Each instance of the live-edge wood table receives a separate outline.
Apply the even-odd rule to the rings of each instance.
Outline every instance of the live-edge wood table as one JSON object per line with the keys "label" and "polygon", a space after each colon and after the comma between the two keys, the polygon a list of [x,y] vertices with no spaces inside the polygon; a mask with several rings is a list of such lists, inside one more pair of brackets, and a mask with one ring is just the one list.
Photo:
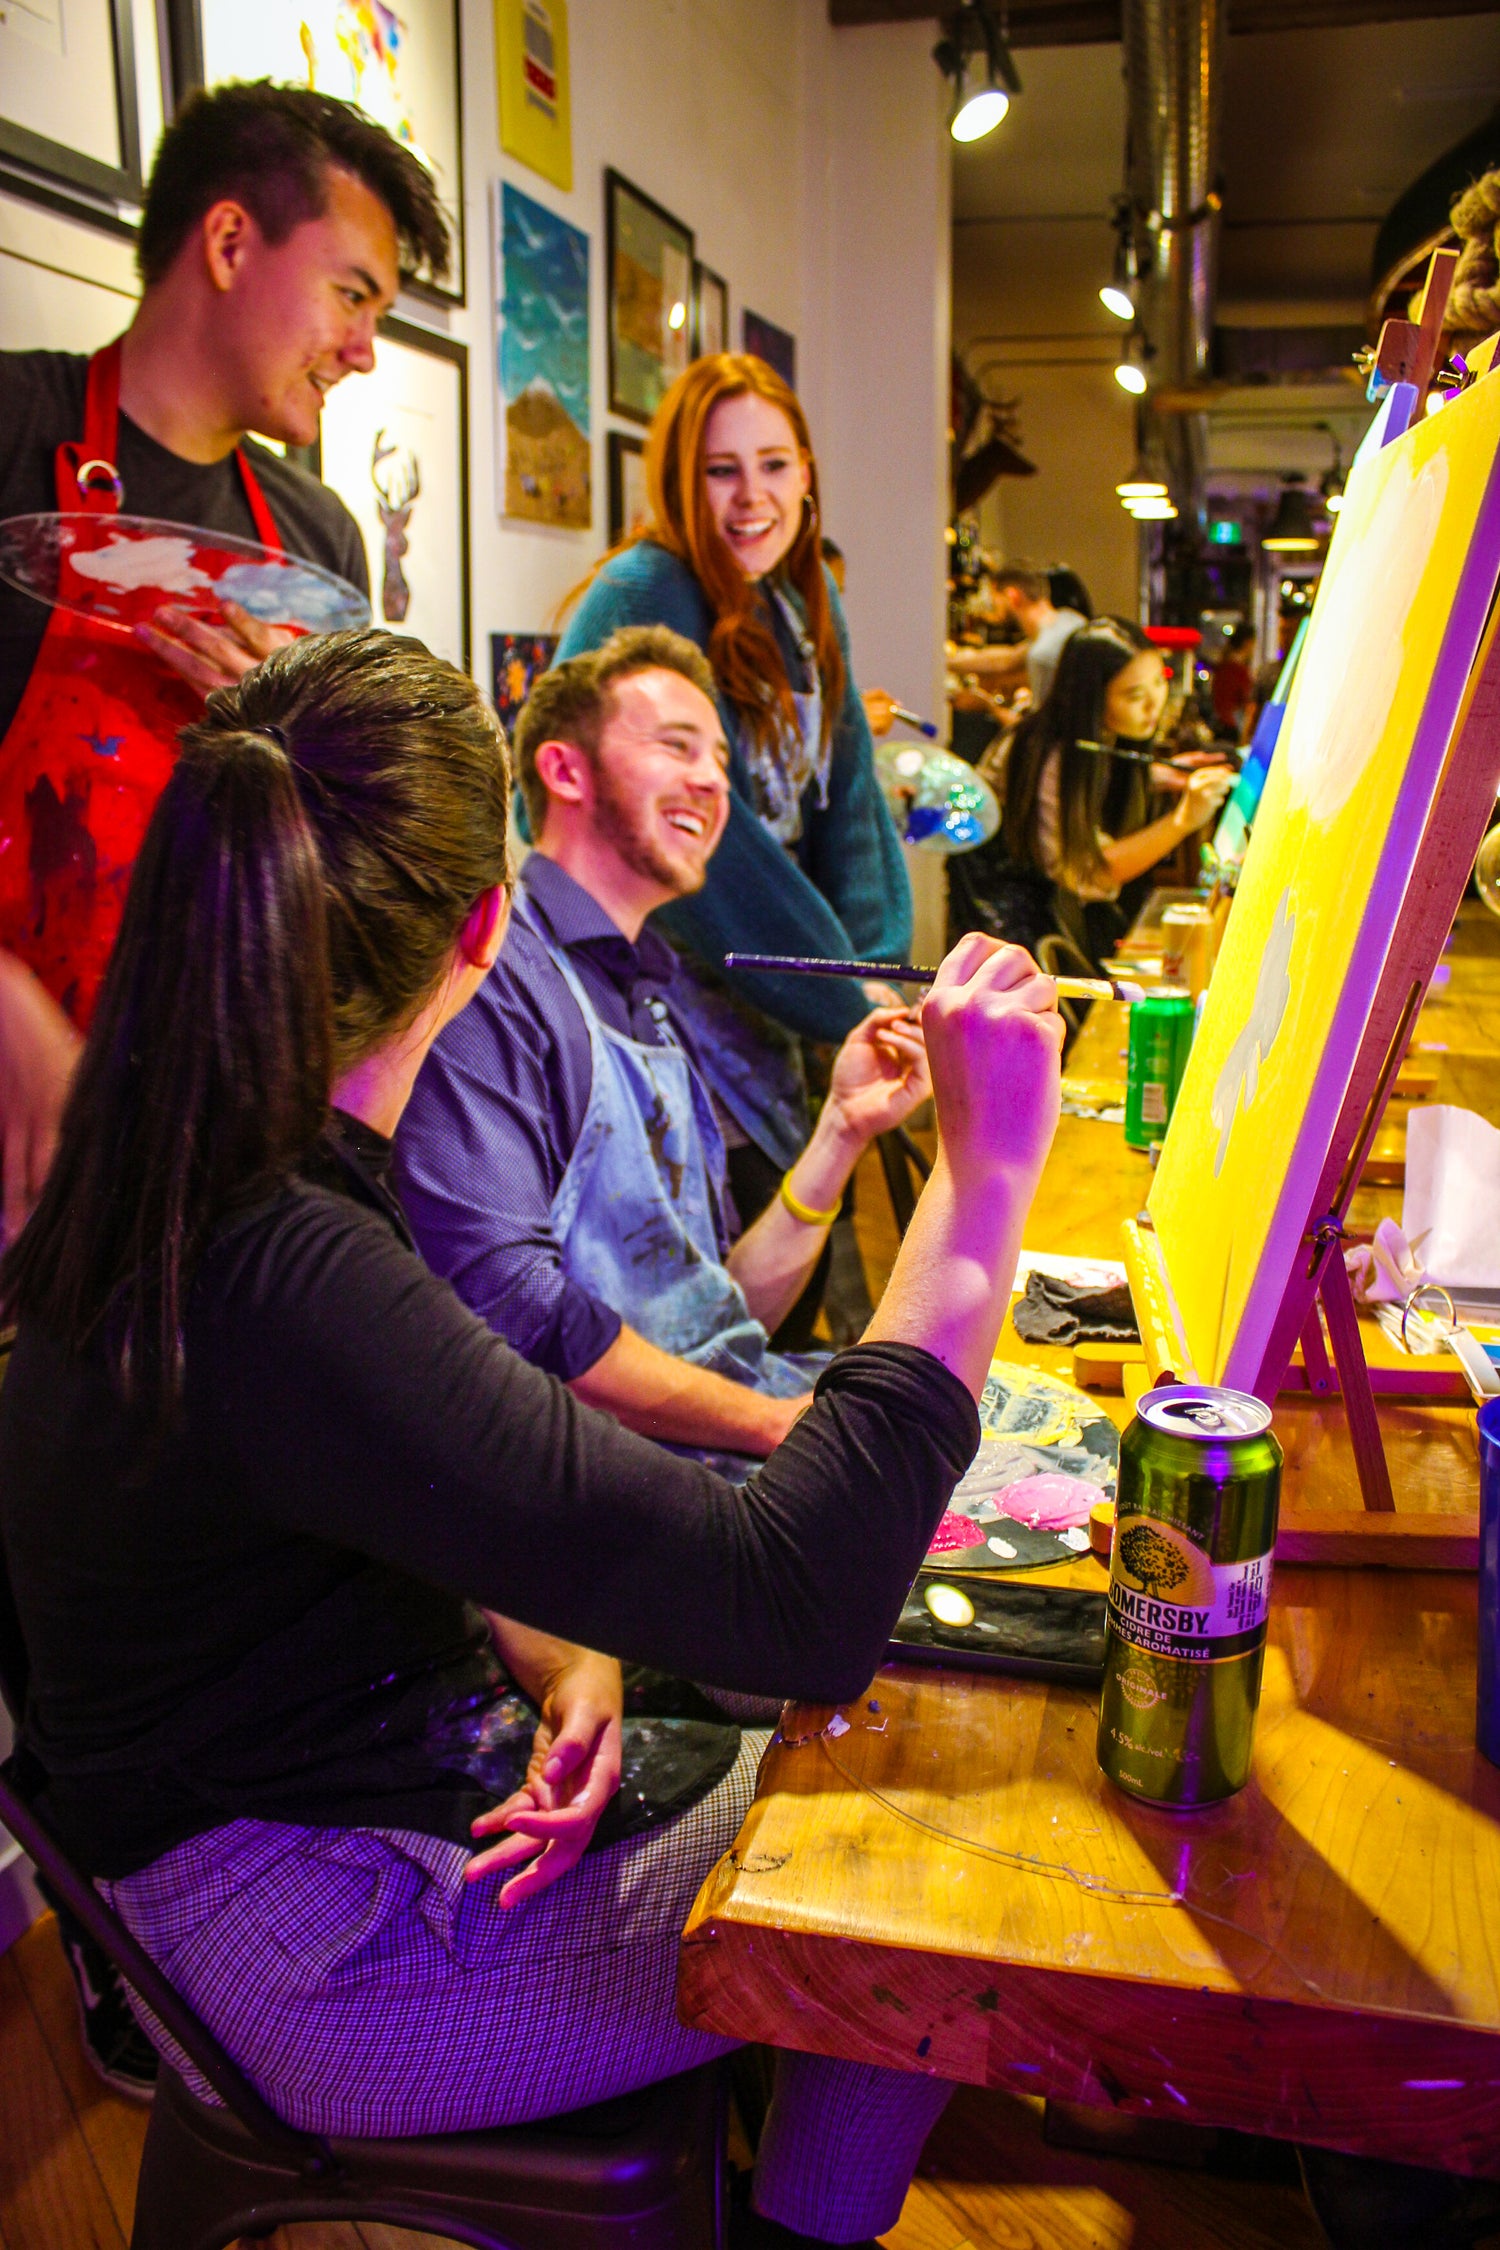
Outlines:
{"label": "live-edge wood table", "polygon": [[[1147,1809],[1109,1787],[1095,1764],[1096,1699],[1088,1691],[894,1665],[843,1711],[788,1706],[740,1837],[703,1886],[682,1939],[678,2002],[685,2020],[726,2034],[1140,2114],[1258,2131],[1390,2158],[1500,2176],[1500,1775],[1474,1749],[1476,1581],[1462,1573],[1278,1566],[1251,1783],[1226,1805],[1187,1816]],[[1116,1256],[1119,1220],[1143,1203],[1150,1172],[1110,1125],[1066,1116],[1026,1236],[1036,1248]],[[1472,1415],[1458,1407],[1381,1407],[1399,1508],[1473,1508],[1477,1474]],[[1452,1051],[1465,1082],[1433,1094],[1479,1107],[1500,1101],[1500,1071],[1477,1072],[1463,1002],[1500,991],[1494,942],[1469,911],[1446,986],[1419,1027],[1416,1042]],[[1303,1399],[1277,1406],[1289,1490],[1304,1507],[1359,1504],[1340,1408]],[[1096,1008],[1069,1070],[1118,1068],[1121,1017]],[[999,1354],[1062,1369],[1067,1358],[1021,1344],[1007,1325]],[[1046,1578],[1103,1587],[1105,1572],[1090,1558]]]}

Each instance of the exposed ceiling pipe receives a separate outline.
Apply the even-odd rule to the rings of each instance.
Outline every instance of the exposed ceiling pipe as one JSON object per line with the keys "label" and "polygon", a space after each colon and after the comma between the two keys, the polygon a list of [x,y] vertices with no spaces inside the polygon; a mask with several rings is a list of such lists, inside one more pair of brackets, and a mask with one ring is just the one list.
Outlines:
{"label": "exposed ceiling pipe", "polygon": [[[1201,380],[1210,372],[1220,195],[1218,147],[1228,0],[1124,0],[1123,23],[1128,112],[1127,179],[1142,280],[1141,318],[1156,352],[1156,375],[1178,388]],[[1187,523],[1201,512],[1207,423],[1203,416],[1168,416],[1162,434],[1178,505]]]}

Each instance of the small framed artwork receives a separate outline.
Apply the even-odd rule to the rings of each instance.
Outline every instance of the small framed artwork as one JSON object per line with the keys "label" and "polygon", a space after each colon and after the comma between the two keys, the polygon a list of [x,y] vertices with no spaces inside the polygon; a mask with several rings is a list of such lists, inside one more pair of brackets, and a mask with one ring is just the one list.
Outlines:
{"label": "small framed artwork", "polygon": [[417,155],[433,176],[454,243],[450,275],[441,284],[422,274],[403,277],[410,290],[439,302],[465,302],[459,15],[458,0],[402,0],[399,14],[376,0],[178,0],[166,0],[174,83],[180,95],[195,86],[266,77],[305,85],[354,103]]}
{"label": "small framed artwork", "polygon": [[608,433],[609,540],[612,547],[644,528],[651,518],[644,469],[644,442],[637,437],[611,429]]}
{"label": "small framed artwork", "polygon": [[610,411],[649,424],[659,402],[692,357],[692,282],[695,240],[691,231],[615,171],[606,170],[606,204],[609,394]]}
{"label": "small framed artwork", "polygon": [[494,231],[499,263],[496,288],[501,439],[500,510],[504,517],[584,531],[592,524],[589,274],[589,237],[507,182],[497,183]]}
{"label": "small framed artwork", "polygon": [[468,378],[466,346],[398,319],[388,317],[379,324],[374,372],[346,378],[330,393],[322,415],[319,474],[351,510],[362,532],[368,561],[374,622],[419,637],[432,651],[468,671],[470,664]]}
{"label": "small framed artwork", "polygon": [[493,702],[508,739],[512,736],[516,721],[534,680],[550,666],[559,641],[558,635],[491,632],[490,639]]}
{"label": "small framed artwork", "polygon": [[693,352],[695,357],[721,353],[729,348],[729,309],[728,286],[722,276],[700,263],[694,263],[694,313]]}
{"label": "small framed artwork", "polygon": [[25,0],[0,7],[0,155],[12,156],[67,189],[83,189],[94,195],[138,203],[143,195],[138,101],[131,0],[65,0]]}
{"label": "small framed artwork", "polygon": [[796,348],[794,335],[746,308],[742,314],[743,349],[746,353],[759,357],[779,373],[790,388],[795,389],[795,368]]}

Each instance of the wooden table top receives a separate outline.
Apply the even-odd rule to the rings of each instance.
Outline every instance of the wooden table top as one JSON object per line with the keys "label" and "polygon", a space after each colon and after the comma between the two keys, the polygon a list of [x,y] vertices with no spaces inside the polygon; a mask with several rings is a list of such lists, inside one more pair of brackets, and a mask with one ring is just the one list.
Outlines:
{"label": "wooden table top", "polygon": [[[1138,1805],[1105,1782],[1095,1760],[1096,1695],[1040,1683],[892,1665],[843,1712],[789,1706],[740,1838],[703,1887],[684,1936],[678,2001],[685,2020],[745,2037],[1191,2122],[1236,2126],[1465,2170],[1500,2172],[1500,1773],[1475,1751],[1476,1581],[1465,1573],[1278,1567],[1251,1784],[1228,1804],[1186,1817]],[[1115,1257],[1120,1220],[1145,1202],[1149,1162],[1124,1149],[1118,1126],[1065,1116],[1026,1234],[1029,1248]],[[1477,1471],[1471,1412],[1381,1406],[1399,1508],[1474,1508]],[[1495,992],[1486,1104],[1500,1101],[1500,945],[1481,924],[1417,1029],[1443,1046],[1436,1100],[1464,1098],[1443,1076],[1483,1057],[1465,993]],[[1277,1406],[1288,1490],[1302,1507],[1359,1505],[1339,1406],[1288,1399]],[[1069,1061],[1070,1075],[1101,1075],[1121,1044],[1122,1012],[1097,1007]],[[999,1354],[1066,1372],[1068,1355],[1021,1344],[1007,1328]],[[1088,1557],[1045,1578],[1103,1588],[1105,1571]],[[1125,1400],[1100,1399],[1123,1423]]]}

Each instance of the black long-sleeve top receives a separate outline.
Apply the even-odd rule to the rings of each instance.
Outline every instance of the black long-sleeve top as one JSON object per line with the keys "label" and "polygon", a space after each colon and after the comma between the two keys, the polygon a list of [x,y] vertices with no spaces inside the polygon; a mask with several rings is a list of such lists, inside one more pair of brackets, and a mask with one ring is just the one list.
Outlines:
{"label": "black long-sleeve top", "polygon": [[836,1358],[792,1434],[744,1488],[627,1432],[511,1351],[418,1260],[383,1175],[389,1145],[346,1120],[303,1175],[219,1232],[197,1271],[185,1316],[185,1397],[179,1430],[146,1450],[115,1398],[101,1356],[73,1356],[24,1327],[0,1399],[0,1530],[31,1671],[23,1738],[45,1779],[39,1807],[92,1874],[131,1873],[187,1837],[236,1817],[415,1828],[464,1840],[484,1797],[427,1748],[435,1718],[474,1690],[483,1631],[472,1602],[629,1660],[739,1690],[843,1701],[867,1683],[947,1500],[979,1441],[974,1401],[937,1359],[910,1345],[862,1345]]}

